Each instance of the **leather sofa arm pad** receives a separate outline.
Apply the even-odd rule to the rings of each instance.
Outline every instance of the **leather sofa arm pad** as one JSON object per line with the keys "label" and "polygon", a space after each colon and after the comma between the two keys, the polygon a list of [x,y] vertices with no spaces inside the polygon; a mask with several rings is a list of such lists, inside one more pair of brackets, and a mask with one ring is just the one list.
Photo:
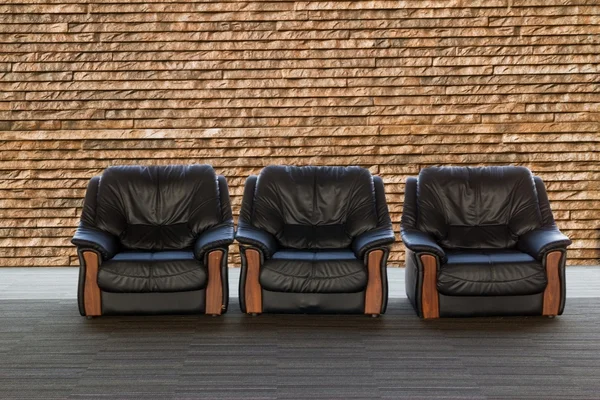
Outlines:
{"label": "leather sofa arm pad", "polygon": [[262,252],[264,258],[269,258],[274,254],[278,247],[277,242],[274,236],[267,232],[256,228],[243,221],[239,221],[235,237],[239,243],[255,247]]}
{"label": "leather sofa arm pad", "polygon": [[352,243],[352,249],[357,257],[357,258],[362,259],[365,253],[372,249],[386,247],[394,243],[395,239],[394,233],[392,227],[383,226],[363,233],[355,238]]}
{"label": "leather sofa arm pad", "polygon": [[111,259],[119,250],[120,245],[117,237],[107,232],[84,225],[80,225],[77,229],[71,241],[75,245],[80,249],[84,248],[88,248],[99,252],[104,260]]}
{"label": "leather sofa arm pad", "polygon": [[402,241],[407,248],[417,253],[429,253],[434,255],[445,261],[446,254],[443,249],[438,245],[430,234],[413,229],[402,229],[401,232]]}
{"label": "leather sofa arm pad", "polygon": [[555,250],[564,249],[572,243],[570,239],[559,231],[558,227],[552,226],[551,227],[547,227],[536,229],[525,234],[520,237],[517,243],[518,249],[530,255],[540,261],[548,251]]}
{"label": "leather sofa arm pad", "polygon": [[194,255],[196,259],[203,260],[205,254],[209,251],[218,248],[226,248],[234,241],[234,232],[233,221],[229,221],[213,227],[200,234],[195,243],[194,248]]}

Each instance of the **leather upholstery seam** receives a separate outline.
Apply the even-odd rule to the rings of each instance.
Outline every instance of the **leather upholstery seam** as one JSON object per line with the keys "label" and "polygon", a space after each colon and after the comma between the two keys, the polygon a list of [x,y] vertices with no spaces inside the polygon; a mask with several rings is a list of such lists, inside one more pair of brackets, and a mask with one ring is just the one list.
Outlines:
{"label": "leather upholstery seam", "polygon": [[[346,277],[355,275],[360,274],[366,272],[363,270],[359,271],[343,275],[330,276],[326,277],[310,277],[307,279],[317,279],[321,280],[328,279],[334,279]],[[280,275],[292,278],[304,278],[303,276],[293,275],[284,273],[269,267],[263,266],[263,269],[271,271],[276,273]]]}
{"label": "leather upholstery seam", "polygon": [[160,278],[164,278],[178,276],[186,274],[192,272],[200,270],[202,270],[202,267],[195,268],[184,272],[174,274],[164,275],[153,275],[152,272],[152,267],[149,268],[150,272],[150,276],[141,276],[129,275],[115,272],[110,269],[105,268],[100,271],[104,271],[113,275],[124,277],[133,278],[141,278],[145,279]]}
{"label": "leather upholstery seam", "polygon": [[517,279],[509,280],[496,281],[480,280],[481,281],[470,280],[458,277],[451,274],[443,274],[446,276],[451,277],[464,282],[479,283],[508,283],[515,282],[528,279],[537,275],[543,275],[543,273],[541,272],[537,272],[534,274],[532,274],[528,276]]}

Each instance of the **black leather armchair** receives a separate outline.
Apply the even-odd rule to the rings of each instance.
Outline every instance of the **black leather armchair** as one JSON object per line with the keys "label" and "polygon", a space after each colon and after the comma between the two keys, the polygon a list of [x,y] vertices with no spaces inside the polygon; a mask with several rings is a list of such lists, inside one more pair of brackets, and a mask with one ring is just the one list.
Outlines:
{"label": "black leather armchair", "polygon": [[239,295],[241,311],[252,314],[267,313],[362,313],[376,315],[384,313],[387,305],[387,280],[386,265],[390,244],[394,242],[394,235],[385,198],[383,183],[379,177],[373,177],[368,170],[357,167],[312,167],[270,166],[263,169],[258,176],[250,176],[246,182],[236,237],[240,245],[242,264]]}
{"label": "black leather armchair", "polygon": [[406,293],[418,315],[425,318],[495,315],[540,315],[555,316],[563,313],[565,302],[565,272],[566,248],[572,242],[556,228],[543,182],[524,167],[484,167],[480,168],[448,167],[433,167],[423,169],[417,178],[407,178],[401,228],[402,240],[407,250],[405,275]]}
{"label": "black leather armchair", "polygon": [[110,167],[100,176],[92,178],[87,189],[80,224],[71,242],[77,246],[80,263],[78,301],[80,313],[89,317],[112,314],[202,313],[218,315],[226,311],[228,303],[228,283],[227,264],[228,246],[233,242],[234,230],[227,183],[224,177],[216,175],[211,166],[205,165],[184,166],[126,166]]}

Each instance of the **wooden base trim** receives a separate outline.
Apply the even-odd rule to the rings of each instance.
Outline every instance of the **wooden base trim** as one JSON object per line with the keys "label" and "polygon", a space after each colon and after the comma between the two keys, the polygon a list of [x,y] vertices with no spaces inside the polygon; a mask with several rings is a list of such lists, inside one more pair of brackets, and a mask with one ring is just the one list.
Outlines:
{"label": "wooden base trim", "polygon": [[559,272],[559,268],[562,256],[562,252],[558,251],[547,253],[546,260],[546,271],[548,283],[543,295],[543,315],[548,316],[554,316],[558,315],[561,301],[561,289]]}
{"label": "wooden base trim", "polygon": [[421,255],[420,259],[423,266],[423,281],[421,298],[423,318],[428,319],[435,318],[439,318],[439,297],[437,289],[437,261],[435,257],[430,255]]}
{"label": "wooden base trim", "polygon": [[85,264],[84,305],[86,316],[99,316],[102,314],[101,307],[101,294],[100,289],[98,286],[97,280],[99,265],[99,259],[97,253],[90,251],[83,251],[83,257]]}
{"label": "wooden base trim", "polygon": [[365,314],[377,315],[381,314],[381,310],[383,302],[383,295],[381,269],[381,264],[384,253],[382,250],[373,250],[368,255],[367,261],[368,277],[365,299]]}
{"label": "wooden base trim", "polygon": [[247,267],[245,285],[245,298],[246,312],[250,314],[258,314],[262,313],[262,290],[259,282],[260,260],[260,255],[258,251],[253,249],[244,250],[247,263]]}
{"label": "wooden base trim", "polygon": [[224,254],[222,250],[213,250],[208,255],[208,283],[206,289],[206,300],[205,313],[212,315],[220,315],[223,310],[223,291],[221,275],[221,265]]}

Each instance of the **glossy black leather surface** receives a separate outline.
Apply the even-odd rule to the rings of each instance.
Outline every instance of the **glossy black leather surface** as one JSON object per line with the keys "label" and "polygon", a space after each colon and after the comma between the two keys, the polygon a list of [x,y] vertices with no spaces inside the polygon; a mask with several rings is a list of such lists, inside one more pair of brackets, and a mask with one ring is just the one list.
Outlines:
{"label": "glossy black leather surface", "polygon": [[377,210],[378,222],[378,226],[374,229],[364,232],[353,239],[352,244],[352,248],[358,259],[364,257],[367,252],[376,248],[387,249],[395,240],[395,236],[385,195],[383,180],[377,176],[372,176],[373,181]]}
{"label": "glossy black leather surface", "polygon": [[523,167],[483,167],[479,168],[461,167],[432,167],[421,170],[418,178],[417,197],[417,208],[418,212],[417,227],[419,231],[432,234],[442,247],[448,249],[483,248],[510,248],[516,245],[519,236],[542,226],[542,219],[535,184],[531,172]]}
{"label": "glossy black leather surface", "polygon": [[93,251],[99,254],[102,261],[99,269],[98,283],[103,292],[103,313],[172,313],[203,312],[207,280],[206,255],[212,250],[224,251],[220,272],[222,285],[224,312],[228,303],[227,257],[228,247],[233,241],[234,231],[227,183],[224,177],[215,175],[212,167],[206,165],[174,166],[134,167],[110,167],[100,176],[91,179],[86,194],[80,225],[72,241],[77,246],[81,265],[78,293],[78,303],[81,314],[85,313],[84,289],[86,266],[81,252]]}
{"label": "glossy black leather surface", "polygon": [[[81,250],[78,250],[77,253],[80,265],[78,273],[77,301],[78,305],[78,309],[81,316],[85,316],[85,303],[84,299],[85,295],[84,291],[85,285],[86,270],[87,266]],[[101,260],[101,255],[96,251],[99,260]]]}
{"label": "glossy black leather surface", "polygon": [[100,180],[100,176],[95,176],[90,179],[87,187],[84,199],[83,208],[80,223],[89,227],[95,227],[97,195]]}
{"label": "glossy black leather surface", "polygon": [[262,290],[263,312],[268,313],[315,314],[363,314],[365,305],[365,292],[347,293],[295,293],[275,292]]}
{"label": "glossy black leather surface", "polygon": [[357,258],[361,258],[370,250],[380,248],[385,248],[395,241],[394,231],[389,227],[385,226],[385,227],[376,228],[372,230],[365,232],[354,239],[352,243],[352,249]]}
{"label": "glossy black leather surface", "polygon": [[238,242],[258,249],[264,258],[270,258],[279,246],[276,238],[268,232],[257,228],[252,225],[252,211],[254,207],[254,197],[257,180],[257,176],[251,175],[246,179],[241,207],[235,237]]}
{"label": "glossy black leather surface", "polygon": [[379,265],[381,280],[382,301],[380,314],[384,314],[387,309],[389,297],[389,288],[387,270],[387,265],[390,249],[386,247],[383,251],[383,256],[380,265]]}
{"label": "glossy black leather surface", "polygon": [[405,257],[406,258],[405,273],[405,292],[412,306],[419,316],[422,316],[421,290],[422,286],[423,273],[422,268],[417,257],[417,253],[413,252],[411,249],[407,249]]}
{"label": "glossy black leather surface", "polygon": [[251,223],[252,219],[252,211],[254,207],[254,200],[256,185],[258,177],[255,175],[250,175],[245,182],[243,194],[242,202],[239,215],[239,221],[243,221]]}
{"label": "glossy black leather surface", "polygon": [[104,260],[110,259],[116,254],[118,253],[121,247],[117,237],[110,234],[110,233],[90,227],[82,223],[77,229],[71,241],[74,244],[79,247],[92,249],[98,252]]}
{"label": "glossy black leather surface", "polygon": [[[407,249],[405,275],[406,293],[418,315],[422,316],[421,294],[423,282],[423,267],[419,257],[424,254],[433,255],[437,261],[438,275],[437,285],[439,292],[441,316],[514,315],[542,314],[541,297],[546,286],[545,257],[549,251],[560,251],[564,254],[571,241],[562,234],[555,225],[543,181],[522,167],[470,168],[435,168],[423,169],[418,178],[410,177],[406,181],[404,205],[401,226],[402,239]],[[559,268],[561,300],[559,310],[560,315],[565,305],[564,255]]]}
{"label": "glossy black leather surface", "polygon": [[168,314],[201,314],[205,312],[205,299],[206,295],[205,290],[192,291],[169,293],[121,293],[101,292],[102,304],[102,315],[145,315]]}
{"label": "glossy black leather surface", "polygon": [[442,294],[439,295],[440,312],[440,317],[473,317],[496,316],[512,316],[535,315],[541,315],[543,308],[543,293],[538,294],[517,296],[446,296]]}
{"label": "glossy black leather surface", "polygon": [[529,254],[533,257],[541,261],[545,254],[554,250],[559,250],[564,249],[572,243],[570,239],[560,232],[557,227],[553,226],[552,227],[542,228],[531,231],[520,237],[517,246],[520,250]]}
{"label": "glossy black leather surface", "polygon": [[274,254],[272,258],[265,261],[260,271],[260,284],[265,290],[281,292],[304,293],[351,293],[364,290],[367,283],[367,271],[363,262],[355,257],[353,251],[343,250],[325,250],[317,251],[295,250],[280,250]]}
{"label": "glossy black leather surface", "polygon": [[378,219],[373,180],[369,170],[357,167],[312,167],[268,166],[261,171],[256,184],[251,220],[252,225],[277,237],[280,247],[302,249],[322,249],[345,248],[350,246],[354,237],[377,227]]}
{"label": "glossy black leather surface", "polygon": [[230,202],[230,198],[228,185],[226,180],[224,176],[218,174],[217,179],[220,207],[221,212],[220,215],[220,222],[223,223],[230,221],[233,222],[232,210]]}
{"label": "glossy black leather surface", "polygon": [[218,176],[217,179],[221,210],[220,223],[200,233],[196,239],[194,246],[194,252],[196,259],[206,262],[205,256],[212,250],[219,249],[225,252],[224,258],[227,259],[228,246],[232,243],[235,234],[229,192],[227,182],[223,176]]}
{"label": "glossy black leather surface", "polygon": [[406,182],[405,191],[405,196],[401,224],[401,235],[402,241],[405,247],[415,252],[426,253],[430,253],[438,256],[441,260],[445,260],[445,252],[437,242],[433,234],[426,232],[419,231],[417,228],[417,219],[418,215],[417,208],[417,179],[413,177],[409,177]]}
{"label": "glossy black leather surface", "polygon": [[[383,181],[377,177],[372,177],[368,170],[356,167],[300,167],[272,166],[264,169],[258,176],[250,176],[246,181],[236,238],[240,242],[242,266],[239,285],[240,309],[245,312],[245,287],[247,272],[247,261],[244,250],[250,248],[260,252],[260,284],[273,301],[263,299],[264,305],[263,312],[343,312],[364,313],[364,295],[354,296],[365,288],[368,280],[366,262],[369,251],[376,249],[384,251],[381,266],[382,314],[387,306],[387,280],[386,263],[390,244],[394,242],[394,234],[385,197]],[[327,255],[338,254],[332,260],[321,259]],[[344,304],[345,298],[351,298],[350,303]]]}
{"label": "glossy black leather surface", "polygon": [[269,258],[276,252],[279,247],[276,238],[269,233],[265,231],[255,228],[248,223],[240,220],[237,227],[236,236],[236,240],[241,243],[259,249],[265,258]]}
{"label": "glossy black leather surface", "polygon": [[161,252],[132,252],[120,253],[100,266],[98,274],[98,286],[105,292],[129,293],[169,292],[190,291],[204,289],[207,283],[207,269],[203,263],[195,259],[193,252],[189,251],[165,251]]}
{"label": "glossy black leather surface", "polygon": [[442,248],[435,240],[431,234],[413,229],[403,229],[401,235],[404,245],[413,251],[421,253],[429,253],[438,257],[442,260],[446,260],[446,252]]}
{"label": "glossy black leather surface", "polygon": [[437,288],[441,294],[457,296],[503,296],[536,294],[543,292],[547,284],[547,280],[544,266],[528,254],[512,250],[495,250],[491,251],[475,250],[452,252],[447,254],[448,261],[440,267],[438,273]]}
{"label": "glossy black leather surface", "polygon": [[232,239],[234,235],[234,228],[232,222],[227,222],[211,228],[201,233],[196,240],[194,247],[194,256],[199,260],[204,260],[206,255],[210,250],[217,249],[222,249],[226,250],[228,246],[232,243]]}
{"label": "glossy black leather surface", "polygon": [[88,184],[84,200],[82,213],[79,226],[74,235],[71,242],[79,248],[87,248],[95,251],[104,259],[108,259],[114,256],[120,249],[120,244],[117,237],[107,232],[98,229],[95,223],[96,215],[96,207],[98,188],[100,180],[99,175],[91,178]]}
{"label": "glossy black leather surface", "polygon": [[546,189],[542,179],[538,176],[534,176],[534,181],[538,198],[538,202],[539,204],[543,227],[555,226],[555,222],[554,217],[552,213]]}
{"label": "glossy black leather surface", "polygon": [[121,245],[126,249],[147,250],[177,250],[191,247],[200,233],[222,222],[221,206],[217,178],[213,168],[207,165],[179,166],[117,166],[108,168],[102,173],[97,194],[96,224],[98,228],[119,237]]}

